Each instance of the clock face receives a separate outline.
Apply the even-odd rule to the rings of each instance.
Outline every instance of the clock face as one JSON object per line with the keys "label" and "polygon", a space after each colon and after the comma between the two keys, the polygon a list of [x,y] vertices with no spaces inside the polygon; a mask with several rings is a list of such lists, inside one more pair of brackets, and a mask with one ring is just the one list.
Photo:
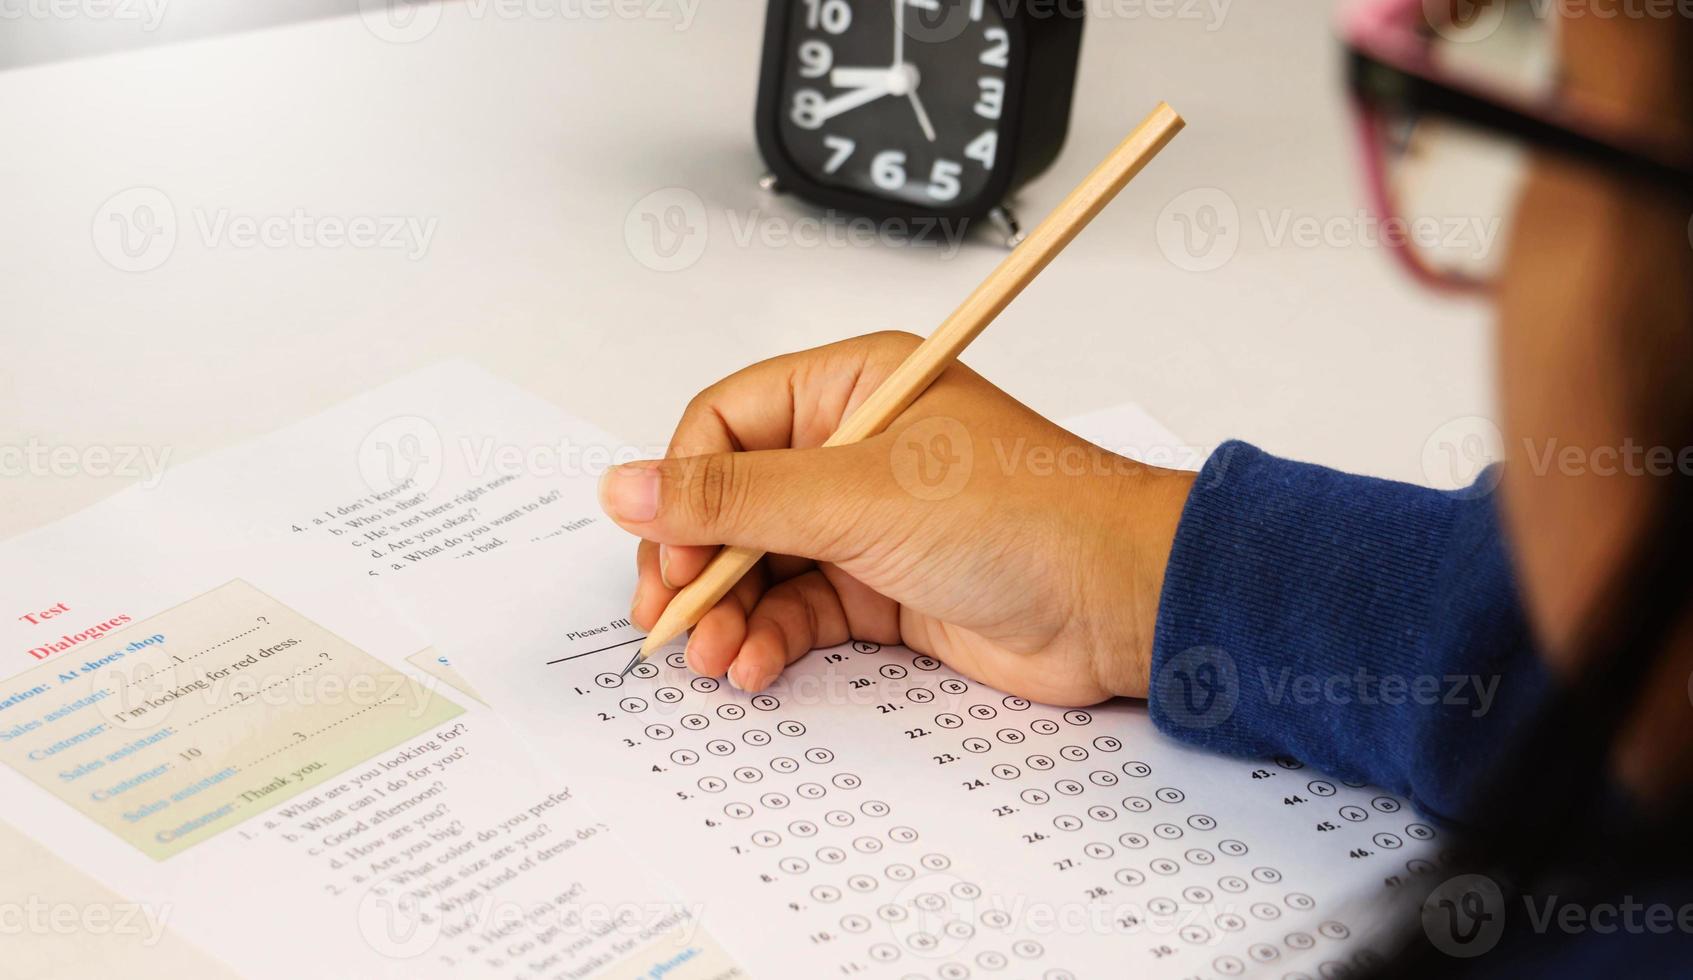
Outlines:
{"label": "clock face", "polygon": [[995,4],[984,0],[778,0],[790,4],[779,103],[778,133],[789,160],[818,183],[926,210],[981,209],[999,202],[981,202],[996,173],[1006,105],[1008,71],[1014,57],[1013,38]]}

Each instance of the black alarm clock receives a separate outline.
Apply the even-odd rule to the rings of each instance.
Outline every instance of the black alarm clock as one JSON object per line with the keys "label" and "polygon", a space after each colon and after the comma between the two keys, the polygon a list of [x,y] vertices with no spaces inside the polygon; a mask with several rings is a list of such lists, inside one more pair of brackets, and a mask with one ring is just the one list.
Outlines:
{"label": "black alarm clock", "polygon": [[757,114],[757,139],[769,173],[764,184],[821,205],[879,217],[973,219],[992,215],[1016,238],[1015,220],[1004,205],[1012,191],[1044,171],[1056,158],[1066,137],[1083,27],[1083,3],[1033,3],[1028,0],[771,0],[768,7]]}

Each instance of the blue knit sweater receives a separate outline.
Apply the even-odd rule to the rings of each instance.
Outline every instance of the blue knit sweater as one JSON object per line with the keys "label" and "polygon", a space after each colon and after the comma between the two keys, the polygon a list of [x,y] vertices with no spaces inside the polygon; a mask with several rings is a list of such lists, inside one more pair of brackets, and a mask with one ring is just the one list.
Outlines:
{"label": "blue knit sweater", "polygon": [[1279,459],[1233,441],[1220,447],[1198,477],[1184,511],[1169,562],[1155,633],[1150,709],[1161,729],[1179,739],[1230,754],[1259,757],[1286,754],[1346,779],[1366,781],[1401,794],[1430,816],[1464,823],[1475,804],[1472,781],[1486,772],[1487,752],[1522,721],[1544,694],[1549,677],[1537,658],[1519,601],[1494,502],[1483,486],[1450,494]]}
{"label": "blue knit sweater", "polygon": [[[1149,705],[1154,721],[1169,736],[1220,752],[1253,757],[1289,755],[1344,779],[1366,781],[1405,796],[1425,814],[1460,825],[1479,818],[1479,783],[1554,682],[1535,652],[1500,526],[1490,471],[1475,488],[1449,493],[1337,472],[1273,457],[1234,441],[1219,448],[1199,475],[1185,508],[1171,554],[1156,625]],[[1693,958],[1693,938],[1677,929],[1665,934],[1520,934],[1479,960],[1450,962],[1451,975],[1585,977],[1625,965],[1636,976],[1682,975]],[[1676,871],[1629,897],[1686,902],[1693,887]]]}

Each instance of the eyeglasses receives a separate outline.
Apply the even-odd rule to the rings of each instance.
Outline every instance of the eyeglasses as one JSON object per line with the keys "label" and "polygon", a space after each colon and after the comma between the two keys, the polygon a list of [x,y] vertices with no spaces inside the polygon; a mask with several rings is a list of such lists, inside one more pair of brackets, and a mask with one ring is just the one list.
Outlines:
{"label": "eyeglasses", "polygon": [[1505,229],[1531,152],[1545,152],[1685,190],[1693,188],[1693,148],[1683,130],[1645,125],[1562,89],[1557,54],[1557,21],[1536,15],[1536,5],[1505,0],[1374,0],[1354,9],[1342,26],[1349,59],[1349,80],[1373,206],[1382,225],[1382,237],[1417,279],[1442,289],[1479,290],[1492,285],[1504,256]]}

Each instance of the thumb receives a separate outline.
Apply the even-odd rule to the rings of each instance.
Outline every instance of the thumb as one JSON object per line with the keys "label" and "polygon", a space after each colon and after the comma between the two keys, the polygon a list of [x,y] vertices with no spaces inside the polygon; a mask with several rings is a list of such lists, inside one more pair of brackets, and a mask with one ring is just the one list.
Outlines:
{"label": "thumb", "polygon": [[601,507],[619,526],[647,540],[670,545],[730,545],[833,562],[862,549],[874,533],[864,517],[890,496],[878,485],[874,470],[861,464],[859,446],[843,447],[714,454],[637,462],[611,469],[602,480],[599,488]]}

